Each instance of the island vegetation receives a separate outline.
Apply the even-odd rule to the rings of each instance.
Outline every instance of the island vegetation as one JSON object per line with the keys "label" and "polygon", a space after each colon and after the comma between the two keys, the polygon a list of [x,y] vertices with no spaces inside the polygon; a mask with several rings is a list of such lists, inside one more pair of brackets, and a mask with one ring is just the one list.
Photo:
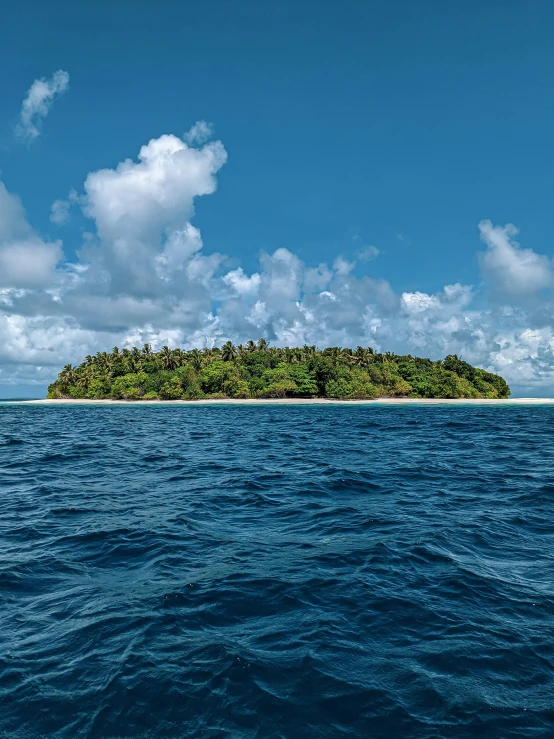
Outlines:
{"label": "island vegetation", "polygon": [[156,353],[148,343],[141,348],[121,349],[114,347],[111,353],[101,352],[88,357],[78,366],[66,365],[48,389],[48,398],[91,399],[164,400],[218,398],[294,398],[369,399],[381,397],[497,399],[510,397],[510,390],[503,377],[472,366],[453,354],[439,361],[391,353],[377,353],[373,349],[358,346],[355,350],[337,347],[322,349],[306,345],[300,348],[270,347],[264,339],[235,346],[229,340],[221,348],[182,350],[164,346]]}

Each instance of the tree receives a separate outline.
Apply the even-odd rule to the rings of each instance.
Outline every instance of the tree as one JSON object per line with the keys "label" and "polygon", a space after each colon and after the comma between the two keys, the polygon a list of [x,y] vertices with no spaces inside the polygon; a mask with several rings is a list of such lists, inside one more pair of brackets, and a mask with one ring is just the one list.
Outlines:
{"label": "tree", "polygon": [[243,386],[239,384],[242,379],[237,367],[233,363],[223,361],[219,359],[206,365],[198,375],[198,381],[203,392],[210,394],[222,394],[233,396],[238,387],[242,390]]}
{"label": "tree", "polygon": [[60,378],[65,385],[69,386],[75,383],[76,378],[76,374],[74,369],[71,364],[66,364],[63,368],[60,374]]}
{"label": "tree", "polygon": [[144,395],[148,377],[146,373],[143,372],[139,373],[130,373],[117,377],[114,381],[111,387],[111,396],[115,398],[126,399],[138,399]]}
{"label": "tree", "polygon": [[178,365],[174,353],[170,350],[168,346],[163,346],[159,352],[158,355],[161,361],[163,368],[167,370],[175,369]]}
{"label": "tree", "polygon": [[354,349],[334,347],[318,350],[315,346],[293,347],[270,347],[263,338],[256,343],[252,341],[236,347],[229,341],[221,348],[194,349],[188,352],[163,346],[157,354],[152,353],[150,346],[114,349],[112,353],[100,352],[93,356],[89,355],[77,366],[66,364],[48,390],[48,397],[146,399],[160,397],[165,399],[211,397],[276,397],[311,396],[345,398],[364,398],[402,396],[430,398],[508,398],[511,391],[503,378],[484,369],[474,367],[455,355],[449,355],[441,362],[409,355],[399,356],[391,352],[376,354],[371,347]]}
{"label": "tree", "polygon": [[195,370],[199,371],[203,365],[203,360],[201,352],[195,348],[189,354],[189,358],[191,363]]}
{"label": "tree", "polygon": [[184,352],[179,348],[175,348],[172,353],[174,359],[173,359],[175,367],[180,367],[186,363],[186,356]]}
{"label": "tree", "polygon": [[237,352],[236,348],[231,341],[227,341],[221,348],[221,356],[223,360],[227,362],[232,361],[237,357]]}
{"label": "tree", "polygon": [[367,361],[367,357],[366,350],[362,347],[358,345],[354,353],[354,362],[359,366],[364,366]]}
{"label": "tree", "polygon": [[162,399],[173,400],[181,398],[183,391],[181,384],[178,377],[173,377],[170,381],[166,382],[160,389],[160,395]]}

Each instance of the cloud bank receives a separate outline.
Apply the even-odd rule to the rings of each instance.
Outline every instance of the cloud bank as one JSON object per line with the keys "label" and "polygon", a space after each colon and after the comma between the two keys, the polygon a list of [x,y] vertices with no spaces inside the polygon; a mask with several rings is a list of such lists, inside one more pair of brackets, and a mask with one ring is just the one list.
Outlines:
{"label": "cloud bank", "polygon": [[31,142],[40,135],[42,122],[49,112],[55,98],[65,92],[69,85],[69,74],[63,70],[57,70],[50,79],[43,78],[35,80],[31,86],[23,102],[19,120],[16,130],[18,137],[27,142]]}
{"label": "cloud bank", "polygon": [[[551,260],[515,243],[516,229],[511,225],[500,227],[485,221],[478,225],[485,248],[479,255],[483,285],[448,284],[435,294],[416,291],[397,294],[384,278],[355,276],[355,264],[338,255],[332,264],[306,264],[284,245],[271,254],[261,254],[258,270],[249,275],[240,267],[229,268],[227,256],[205,250],[200,232],[193,224],[195,199],[215,192],[217,174],[228,158],[222,142],[208,140],[212,130],[197,123],[186,136],[163,135],[142,146],[136,159],[126,159],[114,168],[89,172],[80,191],[54,203],[50,220],[59,224],[67,220],[70,206],[80,208],[90,223],[75,263],[65,258],[61,242],[45,240],[30,226],[20,200],[0,183],[0,383],[49,383],[63,364],[80,362],[86,354],[148,342],[156,346],[205,346],[231,339],[236,343],[263,336],[276,345],[370,345],[377,349],[417,354],[438,358],[454,352],[474,364],[502,374],[516,389],[537,394],[550,392],[554,383],[554,333],[552,329],[552,305],[547,295],[553,281]],[[377,247],[360,247],[356,258],[366,263],[379,255]],[[493,296],[489,307],[483,308],[485,294]]]}

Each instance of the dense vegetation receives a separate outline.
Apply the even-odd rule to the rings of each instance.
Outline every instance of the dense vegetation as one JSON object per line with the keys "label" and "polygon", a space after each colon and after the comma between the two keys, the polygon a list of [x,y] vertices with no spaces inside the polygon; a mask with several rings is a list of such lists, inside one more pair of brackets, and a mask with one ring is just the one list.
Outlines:
{"label": "dense vegetation", "polygon": [[507,398],[511,392],[502,377],[474,367],[451,354],[442,361],[433,361],[408,355],[400,356],[391,353],[379,354],[368,348],[358,347],[354,350],[335,347],[320,350],[313,346],[274,348],[261,338],[257,343],[250,341],[245,345],[235,346],[229,341],[220,348],[187,351],[165,347],[154,353],[150,345],[120,351],[116,346],[111,353],[102,352],[88,357],[77,367],[66,365],[48,389],[48,398],[98,399],[103,398],[138,400],[163,399],[317,397],[351,399],[369,399],[379,397],[446,398]]}

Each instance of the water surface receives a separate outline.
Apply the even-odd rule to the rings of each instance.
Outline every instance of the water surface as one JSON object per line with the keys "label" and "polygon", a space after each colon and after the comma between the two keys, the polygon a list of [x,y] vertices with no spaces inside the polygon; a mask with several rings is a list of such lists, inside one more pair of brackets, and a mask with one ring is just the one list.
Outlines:
{"label": "water surface", "polygon": [[0,421],[0,736],[30,739],[36,737],[286,737],[553,737],[554,720],[554,407],[396,406],[218,406],[42,406],[1,404]]}

